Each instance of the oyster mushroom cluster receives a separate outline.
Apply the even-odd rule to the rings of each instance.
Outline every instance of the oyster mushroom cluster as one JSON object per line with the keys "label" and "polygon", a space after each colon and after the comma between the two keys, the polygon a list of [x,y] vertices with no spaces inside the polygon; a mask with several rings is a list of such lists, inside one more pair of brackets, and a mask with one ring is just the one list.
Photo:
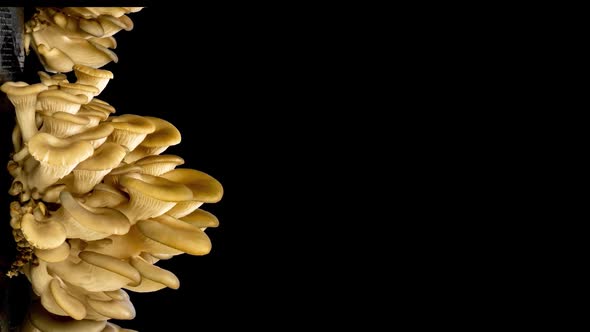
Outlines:
{"label": "oyster mushroom cluster", "polygon": [[75,63],[95,68],[101,67],[112,61],[118,62],[117,55],[111,50],[116,48],[117,43],[113,35],[122,30],[129,31],[133,29],[133,22],[126,14],[139,11],[143,7],[75,7],[55,8],[50,7],[46,8],[37,8],[37,13],[25,24],[25,51],[28,56],[30,47],[34,49],[46,71],[54,73],[61,72],[71,72]]}
{"label": "oyster mushroom cluster", "polygon": [[157,266],[157,262],[180,254],[205,255],[211,250],[211,243],[205,232],[206,228],[219,226],[217,217],[199,208],[204,203],[216,203],[222,198],[223,189],[220,183],[209,175],[194,169],[183,168],[184,160],[179,156],[164,153],[168,147],[181,143],[181,134],[174,125],[160,118],[130,114],[116,115],[115,107],[97,97],[113,77],[112,72],[81,64],[72,65],[76,81],[69,83],[67,75],[39,72],[40,83],[6,82],[0,88],[15,107],[17,124],[12,134],[13,152],[7,169],[14,178],[9,193],[17,198],[10,206],[11,224],[20,254],[9,275],[25,273],[40,301],[39,307],[33,308],[26,323],[41,331],[51,331],[53,324],[68,322],[72,331],[125,331],[114,324],[108,323],[109,319],[134,319],[135,310],[127,292],[153,292],[166,287],[179,289],[179,280],[173,273]]}

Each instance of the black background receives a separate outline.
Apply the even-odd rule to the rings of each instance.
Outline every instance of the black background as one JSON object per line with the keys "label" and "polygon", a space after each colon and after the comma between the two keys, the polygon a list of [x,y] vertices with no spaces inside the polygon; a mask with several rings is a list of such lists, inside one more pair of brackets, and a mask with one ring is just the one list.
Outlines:
{"label": "black background", "polygon": [[[205,204],[202,208],[215,214],[220,220],[219,228],[206,230],[213,243],[212,253],[201,257],[182,255],[157,264],[175,273],[181,281],[180,289],[141,294],[129,292],[137,312],[135,320],[118,322],[121,326],[145,331],[179,330],[188,326],[188,330],[222,330],[237,324],[243,328],[274,327],[277,321],[297,324],[310,316],[311,301],[318,305],[318,300],[305,299],[302,308],[295,311],[285,308],[306,293],[306,279],[319,280],[311,263],[304,270],[300,267],[307,252],[315,250],[307,235],[315,227],[311,222],[311,213],[303,208],[315,185],[302,176],[307,166],[301,158],[301,144],[310,133],[299,126],[297,120],[303,113],[297,89],[305,90],[289,77],[302,62],[292,55],[297,52],[284,32],[275,29],[261,9],[226,5],[204,6],[197,5],[191,9],[176,7],[150,7],[129,15],[135,24],[134,30],[116,33],[118,62],[102,67],[113,72],[114,78],[99,97],[115,107],[118,115],[127,113],[160,117],[173,123],[182,133],[182,142],[164,152],[178,155],[185,159],[183,167],[201,170],[218,179],[224,187],[224,198],[217,204]],[[1,124],[2,156],[10,153],[10,134],[14,121],[12,113],[3,111]],[[36,71],[42,69],[32,52],[26,59],[27,74],[21,78],[29,83],[39,82]],[[3,171],[2,185],[7,189],[11,181]],[[292,140],[283,140],[294,128],[296,133]],[[1,201],[6,208],[11,198],[6,195]],[[76,80],[70,72],[70,81]]]}

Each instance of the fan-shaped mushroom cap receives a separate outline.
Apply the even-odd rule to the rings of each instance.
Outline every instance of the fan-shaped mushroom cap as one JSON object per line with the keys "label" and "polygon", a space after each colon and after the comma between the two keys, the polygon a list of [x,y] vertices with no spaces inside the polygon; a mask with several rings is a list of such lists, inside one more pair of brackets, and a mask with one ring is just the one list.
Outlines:
{"label": "fan-shaped mushroom cap", "polygon": [[82,94],[75,95],[61,90],[48,90],[40,93],[39,92],[37,109],[42,110],[48,113],[65,112],[65,113],[76,114],[80,109],[81,105],[88,102],[88,98]]}
{"label": "fan-shaped mushroom cap", "polygon": [[155,130],[155,125],[150,121],[140,116],[131,114],[125,114],[120,116],[113,116],[109,118],[110,123],[115,129],[108,140],[119,144],[126,147],[131,151],[137,147],[144,139],[149,134]]}
{"label": "fan-shaped mushroom cap", "polygon": [[112,170],[104,179],[104,183],[114,186],[118,186],[119,184],[120,178],[124,175],[132,173],[141,173],[141,167],[133,164],[124,164]]}
{"label": "fan-shaped mushroom cap", "polygon": [[98,313],[106,317],[123,320],[130,320],[136,317],[136,313],[135,309],[130,301],[126,300],[121,301],[112,299],[108,301],[105,301],[89,299],[87,301],[88,305]]}
{"label": "fan-shaped mushroom cap", "polygon": [[64,319],[63,317],[55,316],[46,311],[39,302],[35,302],[31,307],[27,317],[31,324],[41,332],[50,332],[54,331],[67,332],[102,332],[106,325],[106,321],[84,320]]}
{"label": "fan-shaped mushroom cap", "polygon": [[127,233],[130,227],[128,219],[120,212],[114,209],[88,206],[74,198],[70,192],[62,191],[60,195],[60,200],[62,204],[61,213],[65,213],[65,216],[58,215],[60,220],[64,226],[69,238],[77,238],[88,241],[96,240],[104,238],[113,234],[119,235]]}
{"label": "fan-shaped mushroom cap", "polygon": [[[41,298],[42,304],[44,304],[45,308],[49,310],[49,306],[45,305],[43,300],[48,298],[48,295],[51,295],[52,299],[66,315],[71,317],[77,320],[82,320],[86,315],[86,309],[84,304],[79,300],[75,297],[68,293],[63,282],[56,278],[54,278],[49,285],[49,294],[44,294]],[[53,312],[57,314],[61,313]]]}
{"label": "fan-shaped mushroom cap", "polygon": [[38,258],[47,262],[59,262],[65,260],[69,256],[70,252],[70,246],[66,240],[61,245],[55,248],[51,249],[40,249],[36,248],[34,252]]}
{"label": "fan-shaped mushroom cap", "polygon": [[[94,43],[91,39],[77,38],[70,38],[62,33],[63,30],[56,25],[49,25],[42,29],[34,31],[30,34],[33,47],[37,46],[37,51],[40,56],[41,61],[45,67],[46,71],[55,72],[70,72],[75,64],[80,64],[98,68],[103,66],[112,61],[117,62],[118,59],[115,53],[101,45]],[[56,49],[60,52],[51,55],[51,60],[48,53]],[[45,45],[49,46],[42,50]]]}
{"label": "fan-shaped mushroom cap", "polygon": [[114,207],[127,201],[128,197],[122,192],[110,185],[103,183],[98,183],[94,188],[93,192],[86,198],[84,202],[87,206],[96,207]]}
{"label": "fan-shaped mushroom cap", "polygon": [[125,14],[117,18],[112,16],[102,15],[97,18],[103,28],[104,32],[103,37],[112,36],[118,32],[123,29],[129,31],[133,29],[133,22]]}
{"label": "fan-shaped mushroom cap", "polygon": [[172,170],[176,167],[180,165],[184,164],[184,159],[178,156],[174,155],[157,155],[153,156],[149,156],[139,159],[132,164],[141,168],[141,173],[155,176],[159,176],[161,174],[166,173]]}
{"label": "fan-shaped mushroom cap", "polygon": [[204,255],[210,252],[211,248],[211,244],[210,240],[206,234],[198,228],[172,217],[164,215],[159,217],[146,220],[141,220],[137,222],[137,227],[142,234],[150,239],[192,255]]}
{"label": "fan-shaped mushroom cap", "polygon": [[98,89],[98,93],[95,94],[95,96],[101,93],[104,89],[108,83],[110,79],[114,77],[112,72],[105,70],[98,69],[87,66],[81,65],[73,65],[74,72],[77,79],[76,83],[84,84],[93,86]]}
{"label": "fan-shaped mushroom cap", "polygon": [[78,164],[88,158],[93,154],[94,150],[91,144],[85,141],[73,141],[65,139],[61,139],[46,133],[38,133],[29,141],[28,148],[31,155],[41,164],[34,170],[29,179],[29,186],[32,188],[37,188],[39,192],[43,192],[47,187],[55,183],[55,182],[71,172]]}
{"label": "fan-shaped mushroom cap", "polygon": [[130,257],[130,264],[139,271],[142,276],[142,282],[137,287],[127,286],[124,287],[128,289],[137,292],[152,292],[167,287],[174,289],[178,289],[180,285],[178,278],[171,272],[149,263],[139,256]]}
{"label": "fan-shaped mushroom cap", "polygon": [[200,228],[202,230],[206,230],[204,229],[210,227],[214,228],[219,226],[219,221],[217,217],[209,212],[201,209],[198,209],[193,212],[178,219],[183,221],[193,226]]}
{"label": "fan-shaped mushroom cap", "polygon": [[48,271],[52,274],[59,276],[62,280],[91,292],[114,291],[128,284],[137,285],[141,279],[139,272],[128,263],[122,260],[95,252],[84,251],[79,254],[80,262],[74,263],[70,260],[48,264]]}
{"label": "fan-shaped mushroom cap", "polygon": [[45,70],[49,72],[67,72],[71,71],[74,64],[75,64],[73,60],[65,53],[59,49],[54,47],[48,47],[47,45],[40,43],[36,48],[40,61],[43,65]]}
{"label": "fan-shaped mushroom cap", "polygon": [[130,173],[120,177],[120,184],[130,194],[130,201],[118,208],[128,217],[132,224],[141,219],[146,219],[164,214],[174,206],[177,202],[192,199],[192,193],[190,189],[183,185],[158,177],[144,174]]}
{"label": "fan-shaped mushroom cap", "polygon": [[109,135],[113,132],[114,128],[110,124],[106,123],[101,123],[97,126],[86,130],[85,131],[70,137],[70,140],[75,141],[88,141],[92,145],[95,150],[102,145],[106,140]]}
{"label": "fan-shaped mushroom cap", "polygon": [[181,134],[175,126],[169,122],[159,118],[147,116],[144,116],[144,119],[147,119],[155,125],[155,131],[149,134],[145,138],[125,159],[126,162],[130,163],[146,156],[157,155],[165,151],[169,146],[178,145],[181,141]]}
{"label": "fan-shaped mushroom cap", "polygon": [[47,112],[39,112],[43,117],[43,125],[40,131],[59,138],[65,138],[79,133],[85,130],[90,121],[88,118],[60,111],[60,112],[51,113]]}
{"label": "fan-shaped mushroom cap", "polygon": [[185,216],[189,214],[198,208],[204,203],[214,203],[219,201],[223,195],[223,187],[218,181],[206,173],[192,169],[175,169],[161,175],[161,177],[177,183],[183,184],[190,188],[193,194],[193,199],[181,202],[180,202],[169,211],[166,213],[172,216],[178,218]]}
{"label": "fan-shaped mushroom cap", "polygon": [[126,149],[116,143],[106,142],[94,151],[94,155],[77,165],[69,176],[63,179],[73,193],[80,194],[84,194],[89,192],[114,168],[120,164],[126,154]]}
{"label": "fan-shaped mushroom cap", "polygon": [[61,74],[49,75],[48,73],[41,71],[37,72],[42,83],[47,86],[53,86],[57,85],[61,82],[67,82],[67,77],[65,74]]}
{"label": "fan-shaped mushroom cap", "polygon": [[32,214],[28,213],[22,217],[21,224],[21,230],[26,240],[33,246],[40,249],[51,249],[59,247],[66,239],[66,232],[63,226],[59,223],[53,220],[39,221],[38,222]]}
{"label": "fan-shaped mushroom cap", "polygon": [[76,83],[61,82],[57,85],[59,85],[60,90],[75,95],[83,94],[87,97],[88,102],[94,98],[94,96],[99,94],[100,90],[96,87],[91,85]]}
{"label": "fan-shaped mushroom cap", "polygon": [[28,142],[37,132],[36,119],[35,121],[37,97],[39,93],[48,89],[48,87],[41,83],[30,85],[24,82],[7,82],[0,86],[0,91],[4,92],[15,108],[18,125],[24,142]]}
{"label": "fan-shaped mushroom cap", "polygon": [[104,121],[108,118],[108,114],[104,113],[104,112],[84,107],[85,108],[81,108],[77,115],[85,117],[89,119],[89,123],[86,127],[91,128],[96,126],[101,122],[99,121]]}

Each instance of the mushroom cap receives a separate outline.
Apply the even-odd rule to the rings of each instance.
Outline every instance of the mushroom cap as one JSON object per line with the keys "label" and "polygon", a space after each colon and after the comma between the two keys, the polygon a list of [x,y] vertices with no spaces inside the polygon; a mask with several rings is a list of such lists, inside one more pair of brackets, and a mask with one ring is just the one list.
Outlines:
{"label": "mushroom cap", "polygon": [[75,199],[72,194],[66,191],[62,191],[60,194],[60,200],[63,207],[71,217],[77,221],[81,225],[93,231],[109,234],[118,234],[116,235],[126,234],[130,228],[130,222],[124,214],[117,210],[109,208],[91,207],[84,204]]}
{"label": "mushroom cap", "polygon": [[9,97],[12,96],[36,95],[43,91],[47,90],[47,86],[41,83],[38,83],[29,85],[28,83],[20,81],[16,82],[8,81],[0,86],[0,91],[6,93]]}
{"label": "mushroom cap", "polygon": [[106,327],[106,321],[84,320],[65,319],[62,317],[56,316],[51,314],[44,309],[40,302],[35,301],[32,305],[29,312],[28,317],[33,326],[42,331],[79,332],[100,332]]}
{"label": "mushroom cap", "polygon": [[[73,318],[77,320],[82,320],[86,315],[86,308],[83,303],[73,296],[68,293],[62,286],[60,281],[57,279],[53,279],[49,285],[49,290],[56,304],[68,315]],[[43,293],[42,299],[45,295]]]}
{"label": "mushroom cap", "polygon": [[206,203],[214,203],[220,201],[223,195],[223,187],[218,181],[206,173],[192,169],[175,169],[161,175],[159,176],[174,182],[183,184],[190,188],[193,194],[192,200],[194,200]]}
{"label": "mushroom cap", "polygon": [[77,64],[73,66],[74,71],[76,71],[87,75],[96,77],[101,78],[106,78],[111,79],[114,77],[112,72],[107,70],[98,69],[91,67],[79,64]]}
{"label": "mushroom cap", "polygon": [[60,82],[58,85],[61,90],[67,92],[74,94],[82,94],[86,95],[89,101],[96,95],[100,94],[100,89],[94,86],[80,83]]}
{"label": "mushroom cap", "polygon": [[176,183],[160,177],[136,173],[130,173],[122,176],[119,181],[121,185],[129,190],[130,189],[140,192],[146,195],[159,200],[169,202],[175,202],[188,200],[192,199],[193,194],[189,188],[182,184]]}
{"label": "mushroom cap", "polygon": [[35,248],[35,254],[38,258],[43,260],[47,262],[59,262],[65,260],[69,256],[70,252],[70,246],[66,240],[61,245],[55,248],[51,249],[41,249]]}
{"label": "mushroom cap", "polygon": [[75,141],[80,140],[88,141],[108,137],[114,130],[113,126],[107,123],[102,123],[97,126],[84,131],[78,134],[72,136],[68,139]]}
{"label": "mushroom cap", "polygon": [[85,204],[92,207],[114,207],[128,200],[127,196],[122,192],[110,185],[104,183],[100,183],[95,186],[93,191],[91,195],[86,198]]}
{"label": "mushroom cap", "polygon": [[116,129],[123,130],[135,133],[142,134],[148,134],[152,133],[155,129],[155,125],[150,121],[141,116],[132,114],[124,114],[119,116],[113,116],[109,118],[109,123]]}
{"label": "mushroom cap", "polygon": [[80,116],[91,117],[95,117],[99,119],[100,121],[104,121],[108,118],[109,114],[105,112],[101,111],[88,107],[81,107],[80,111],[76,114]]}
{"label": "mushroom cap", "polygon": [[39,133],[32,137],[28,144],[28,148],[30,153],[36,160],[40,162],[58,166],[66,166],[75,165],[88,158],[94,153],[94,149],[91,144],[85,141],[74,141],[66,139],[61,139],[46,133]]}
{"label": "mushroom cap", "polygon": [[198,228],[188,224],[187,223],[166,215],[146,220],[139,220],[136,225],[140,232],[148,238],[172,248],[177,249],[192,255],[204,255],[210,252],[211,248],[211,244],[210,240],[206,234]]}
{"label": "mushroom cap", "polygon": [[90,251],[84,251],[79,254],[79,258],[83,261],[87,263],[104,269],[111,272],[118,274],[127,278],[136,283],[139,283],[141,279],[139,272],[128,263],[122,260],[106,255]]}
{"label": "mushroom cap", "polygon": [[57,120],[63,121],[65,122],[69,122],[76,125],[86,125],[90,122],[87,118],[73,114],[65,112],[57,111],[59,112],[49,112],[41,111],[43,112],[39,112],[42,116],[47,117],[51,117]]}
{"label": "mushroom cap", "polygon": [[110,142],[106,142],[95,150],[93,155],[76,166],[76,170],[105,170],[114,168],[118,166],[125,156],[128,151],[123,147],[118,144]]}
{"label": "mushroom cap", "polygon": [[167,121],[156,117],[144,116],[144,118],[152,122],[155,126],[155,130],[146,137],[139,146],[148,147],[157,147],[177,145],[181,142],[181,135],[178,129],[174,125]]}
{"label": "mushroom cap", "polygon": [[145,260],[139,256],[135,256],[130,258],[130,263],[133,267],[137,269],[142,276],[142,280],[145,278],[156,282],[164,285],[167,287],[174,289],[178,289],[180,286],[180,282],[178,278],[171,272],[149,263]]}
{"label": "mushroom cap", "polygon": [[66,229],[58,222],[51,220],[41,222],[37,221],[33,215],[28,213],[21,218],[21,229],[24,236],[27,241],[36,248],[43,249],[51,249],[59,247],[66,239]]}
{"label": "mushroom cap", "polygon": [[198,209],[193,212],[183,217],[179,218],[179,220],[183,221],[191,225],[199,228],[208,227],[219,227],[219,221],[217,217],[209,212],[201,209]]}
{"label": "mushroom cap", "polygon": [[56,85],[60,82],[63,81],[67,81],[67,76],[64,74],[60,74],[50,75],[47,73],[43,71],[38,71],[37,73],[42,83],[48,86]]}
{"label": "mushroom cap", "polygon": [[88,305],[99,314],[110,318],[122,320],[130,320],[136,317],[136,313],[135,308],[129,300],[116,300],[112,299],[109,301],[94,300],[89,298],[87,301]]}
{"label": "mushroom cap", "polygon": [[134,162],[133,165],[141,167],[141,173],[157,176],[161,174],[165,173],[173,169],[177,166],[184,164],[184,159],[178,156],[172,155],[155,155],[142,158]]}
{"label": "mushroom cap", "polygon": [[47,90],[40,93],[37,98],[40,100],[52,98],[51,99],[63,100],[65,102],[79,104],[84,104],[88,102],[87,96],[83,94],[73,94],[66,92],[62,90]]}

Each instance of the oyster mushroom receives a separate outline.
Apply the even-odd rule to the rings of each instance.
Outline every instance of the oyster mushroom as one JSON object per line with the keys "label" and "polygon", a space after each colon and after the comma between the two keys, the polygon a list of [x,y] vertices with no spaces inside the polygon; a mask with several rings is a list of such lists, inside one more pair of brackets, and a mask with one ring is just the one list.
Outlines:
{"label": "oyster mushroom", "polygon": [[112,186],[104,183],[98,183],[94,188],[91,194],[87,197],[85,199],[84,203],[89,206],[94,207],[114,207],[123,203],[127,201],[128,197],[124,193]]}
{"label": "oyster mushroom", "polygon": [[[65,319],[62,317],[56,316],[50,313],[38,302],[34,302],[29,311],[25,327],[31,330],[23,330],[23,332],[33,331],[50,332],[54,331],[69,332],[100,332],[104,330],[106,326],[106,321]],[[35,328],[37,331],[31,328]]]}
{"label": "oyster mushroom", "polygon": [[88,118],[64,112],[57,112],[53,113],[45,112],[40,112],[43,118],[43,125],[39,132],[43,132],[59,138],[65,138],[79,133],[85,130],[90,122]]}
{"label": "oyster mushroom", "polygon": [[193,212],[185,216],[179,218],[179,220],[183,221],[191,225],[199,228],[204,231],[206,228],[210,227],[214,228],[219,226],[219,221],[217,217],[209,212],[201,209],[198,209]]}
{"label": "oyster mushroom", "polygon": [[184,164],[184,159],[178,156],[174,155],[156,155],[154,156],[148,156],[140,159],[136,161],[132,164],[141,168],[141,173],[156,176],[168,172],[172,170],[177,166]]}
{"label": "oyster mushroom", "polygon": [[99,89],[95,86],[78,83],[60,82],[58,85],[60,90],[69,93],[73,95],[79,95],[81,94],[87,97],[87,103],[91,101],[94,97],[94,96],[99,94]]}
{"label": "oyster mushroom", "polygon": [[36,112],[37,95],[41,92],[46,90],[49,88],[41,83],[30,85],[24,82],[7,82],[0,86],[0,91],[4,92],[15,108],[17,121],[24,142],[28,142],[38,131],[35,118]]}
{"label": "oyster mushroom", "polygon": [[86,141],[90,143],[94,149],[98,148],[106,141],[108,136],[113,132],[114,128],[110,124],[106,123],[101,123],[95,127],[86,130],[78,134],[70,136],[69,140],[76,141]]}
{"label": "oyster mushroom", "polygon": [[38,99],[37,109],[45,111],[47,113],[63,112],[72,114],[76,114],[80,109],[81,105],[88,102],[88,98],[83,94],[76,95],[60,90],[48,90],[40,93],[39,92]]}
{"label": "oyster mushroom", "polygon": [[88,206],[74,198],[70,192],[62,191],[60,195],[60,199],[62,206],[52,217],[53,220],[58,220],[64,227],[68,238],[75,238],[87,241],[97,240],[102,239],[114,234],[117,235],[126,234],[130,228],[130,224],[127,218],[120,211],[110,208],[94,207]]}
{"label": "oyster mushroom", "polygon": [[204,203],[214,203],[220,201],[223,195],[223,187],[218,181],[206,173],[192,169],[175,169],[161,175],[159,175],[163,178],[174,182],[183,184],[190,188],[193,194],[192,199],[180,202],[179,202],[166,214],[179,218],[189,214],[198,208]]}
{"label": "oyster mushroom", "polygon": [[64,182],[68,187],[72,193],[79,194],[84,194],[89,192],[99,183],[103,180],[104,176],[108,174],[111,170],[120,164],[126,154],[126,149],[116,143],[106,142],[94,151],[94,154],[89,158],[78,164],[73,170],[71,174],[64,178]]}
{"label": "oyster mushroom", "polygon": [[65,260],[69,256],[70,252],[70,246],[66,240],[61,245],[55,248],[51,249],[40,249],[36,248],[34,252],[38,258],[47,262],[59,262]]}
{"label": "oyster mushroom", "polygon": [[94,86],[99,90],[95,94],[95,96],[101,93],[104,89],[108,83],[110,79],[113,79],[113,74],[111,71],[98,69],[87,66],[81,65],[74,65],[73,68],[75,75],[77,79],[76,83]]}
{"label": "oyster mushroom", "polygon": [[146,136],[144,140],[132,151],[126,156],[125,160],[128,164],[149,155],[158,155],[166,150],[169,146],[178,145],[181,141],[181,135],[177,128],[169,122],[159,118],[147,116],[142,117],[152,122],[155,126],[155,130]]}
{"label": "oyster mushroom", "polygon": [[141,283],[137,286],[125,286],[125,288],[135,292],[153,292],[167,287],[173,289],[178,289],[180,286],[180,280],[171,272],[154,265],[148,262],[140,256],[130,257],[130,264],[138,270],[142,277]]}
{"label": "oyster mushroom", "polygon": [[120,116],[113,116],[109,118],[109,122],[115,129],[108,140],[119,144],[126,147],[130,151],[136,148],[145,138],[149,134],[155,131],[155,125],[150,121],[141,116],[130,114],[125,114]]}
{"label": "oyster mushroom", "polygon": [[104,179],[104,183],[114,186],[119,186],[119,182],[121,177],[127,174],[136,173],[141,173],[141,167],[133,164],[124,164],[112,170]]}
{"label": "oyster mushroom", "polygon": [[163,215],[158,217],[146,220],[141,220],[137,222],[137,227],[142,234],[148,238],[157,242],[176,249],[191,255],[204,255],[210,252],[211,248],[211,242],[207,235],[200,229],[187,223],[167,215]]}
{"label": "oyster mushroom", "polygon": [[29,140],[28,148],[31,155],[38,163],[31,173],[28,179],[30,188],[35,188],[41,193],[48,187],[71,172],[78,164],[91,156],[94,152],[92,145],[85,141],[73,141],[65,139],[61,139],[46,133],[39,133]]}
{"label": "oyster mushroom", "polygon": [[[45,44],[41,43],[35,43],[32,45],[38,45],[33,47],[36,51],[37,54],[40,61],[43,65],[46,71],[56,73],[68,72],[72,70],[73,65],[75,64],[73,59],[65,53],[58,48],[54,47],[50,47]],[[26,38],[30,35],[26,35],[25,38]]]}
{"label": "oyster mushroom", "polygon": [[49,87],[58,85],[61,82],[67,82],[67,76],[64,74],[58,74],[50,75],[47,73],[42,71],[38,71],[37,74],[38,74],[42,84],[43,84]]}
{"label": "oyster mushroom", "polygon": [[51,249],[59,247],[66,240],[66,230],[59,222],[52,220],[46,220],[38,221],[32,214],[28,213],[22,217],[20,228],[25,238],[33,247],[41,249]]}
{"label": "oyster mushroom", "polygon": [[170,181],[166,179],[144,174],[130,173],[121,177],[119,181],[124,190],[128,192],[130,197],[129,201],[117,207],[122,212],[126,215],[132,224],[141,219],[146,219],[164,214],[173,207],[177,202],[182,201],[190,200],[193,195],[191,190],[187,187],[181,184]]}
{"label": "oyster mushroom", "polygon": [[47,269],[50,274],[58,276],[63,280],[68,283],[84,289],[89,292],[93,292],[112,291],[117,290],[129,284],[134,285],[139,284],[141,277],[138,271],[128,263],[113,257],[89,251],[84,251],[79,254],[80,261],[76,263],[69,259],[61,262],[47,264]]}

